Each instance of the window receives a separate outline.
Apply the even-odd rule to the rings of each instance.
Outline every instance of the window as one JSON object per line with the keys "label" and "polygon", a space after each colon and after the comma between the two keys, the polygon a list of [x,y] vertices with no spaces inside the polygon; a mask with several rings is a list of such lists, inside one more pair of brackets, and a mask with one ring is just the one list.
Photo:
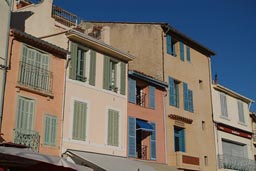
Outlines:
{"label": "window", "polygon": [[73,126],[72,139],[77,140],[85,141],[86,139],[86,133],[87,115],[87,104],[83,102],[77,101],[75,99],[74,103],[73,118]]}
{"label": "window", "polygon": [[144,88],[138,85],[136,85],[136,104],[141,106],[145,107],[145,100],[146,94],[144,92]]}
{"label": "window", "polygon": [[51,85],[52,79],[52,74],[49,70],[49,55],[40,51],[24,45],[23,48],[22,58],[20,64],[20,70],[18,83],[23,85],[38,90],[44,91],[50,94],[52,89]]}
{"label": "window", "polygon": [[113,146],[119,146],[119,113],[117,111],[109,109],[108,114],[108,131],[107,144]]}
{"label": "window", "polygon": [[82,82],[89,82],[90,85],[95,85],[96,65],[96,52],[81,45],[79,45],[76,43],[72,42],[71,45],[71,61],[70,65],[69,78],[75,80]]}
{"label": "window", "polygon": [[184,134],[185,130],[184,128],[176,127],[175,125],[174,130],[174,141],[175,151],[178,152],[178,151],[185,152],[185,136]]}
{"label": "window", "polygon": [[247,149],[247,145],[238,143],[224,139],[222,139],[222,145],[223,151],[223,155],[226,155],[226,157],[230,157],[232,156],[244,158],[248,158]]}
{"label": "window", "polygon": [[167,53],[172,55],[175,56],[176,56],[176,53],[175,44],[178,42],[172,38],[171,35],[167,35],[166,39],[167,45]]}
{"label": "window", "polygon": [[57,127],[57,117],[50,115],[46,114],[44,117],[44,144],[54,146],[56,145],[56,141]]}
{"label": "window", "polygon": [[107,56],[104,56],[104,72],[103,83],[103,87],[104,89],[116,92],[120,91],[120,94],[126,95],[125,94],[126,74],[126,64],[122,62],[115,60]]}
{"label": "window", "polygon": [[239,122],[244,123],[245,123],[244,115],[244,111],[243,102],[239,101],[237,101],[238,109],[239,118]]}
{"label": "window", "polygon": [[156,124],[152,122],[149,124],[152,126],[153,130],[150,137],[150,159],[152,160],[156,160]]}
{"label": "window", "polygon": [[221,116],[227,118],[228,118],[227,102],[226,95],[224,93],[220,93],[220,97],[221,109]]}
{"label": "window", "polygon": [[171,77],[169,77],[169,99],[170,97],[169,102],[169,104],[172,106],[179,107],[179,84],[181,83],[175,80]]}
{"label": "window", "polygon": [[195,111],[194,110],[193,103],[193,94],[192,90],[188,89],[188,84],[184,82],[183,85],[183,90],[184,106],[184,110],[191,112]]}

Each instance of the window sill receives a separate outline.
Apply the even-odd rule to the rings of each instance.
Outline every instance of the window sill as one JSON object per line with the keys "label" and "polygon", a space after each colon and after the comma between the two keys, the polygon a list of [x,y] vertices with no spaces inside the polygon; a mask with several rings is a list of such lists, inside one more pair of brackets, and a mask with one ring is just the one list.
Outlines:
{"label": "window sill", "polygon": [[238,124],[243,126],[247,126],[245,127],[249,126],[244,122],[239,121]]}
{"label": "window sill", "polygon": [[43,146],[45,148],[58,149],[60,148],[55,144],[55,145],[44,144],[41,144],[41,146]]}
{"label": "window sill", "polygon": [[230,121],[231,121],[229,118],[221,115],[220,114],[220,118],[223,119]]}
{"label": "window sill", "polygon": [[26,86],[22,85],[20,85],[19,82],[16,86],[16,88],[20,88],[19,89],[31,92],[37,94],[47,97],[53,98],[55,96],[51,93],[49,93],[38,90],[31,87]]}

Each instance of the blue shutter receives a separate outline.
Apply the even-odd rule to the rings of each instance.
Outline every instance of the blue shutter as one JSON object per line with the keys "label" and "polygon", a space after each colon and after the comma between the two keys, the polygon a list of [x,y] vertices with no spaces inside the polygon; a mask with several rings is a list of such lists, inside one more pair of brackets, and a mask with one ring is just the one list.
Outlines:
{"label": "blue shutter", "polygon": [[136,119],[132,117],[129,117],[128,120],[128,156],[131,157],[136,157]]}
{"label": "blue shutter", "polygon": [[154,109],[155,109],[155,87],[151,86],[147,87],[149,88],[149,108]]}
{"label": "blue shutter", "polygon": [[171,77],[169,77],[169,88],[170,86],[169,91],[169,104],[172,106],[176,106],[175,94],[175,90],[174,79]]}
{"label": "blue shutter", "polygon": [[155,123],[152,122],[150,123],[153,129],[150,139],[150,159],[152,160],[156,160],[156,127]]}
{"label": "blue shutter", "polygon": [[191,62],[190,55],[190,47],[186,46],[186,57],[188,62]]}
{"label": "blue shutter", "polygon": [[172,42],[171,37],[170,35],[167,35],[166,42],[167,49],[167,53],[172,55],[173,53],[172,47],[172,43],[170,42]]}
{"label": "blue shutter", "polygon": [[188,112],[189,108],[188,105],[189,107],[188,102],[188,84],[184,82],[183,85],[183,89],[184,103],[184,110],[187,110]]}
{"label": "blue shutter", "polygon": [[180,144],[180,151],[185,152],[186,151],[185,146],[185,129],[181,129],[179,132]]}
{"label": "blue shutter", "polygon": [[136,80],[134,80],[130,78],[128,80],[129,91],[128,96],[129,94],[128,100],[129,98],[129,102],[134,103],[136,103]]}
{"label": "blue shutter", "polygon": [[189,103],[188,108],[191,113],[192,112],[194,111],[193,104],[193,94],[192,90],[188,90],[188,102],[189,100],[188,105]]}
{"label": "blue shutter", "polygon": [[184,60],[184,46],[183,42],[180,42],[180,58],[183,62]]}

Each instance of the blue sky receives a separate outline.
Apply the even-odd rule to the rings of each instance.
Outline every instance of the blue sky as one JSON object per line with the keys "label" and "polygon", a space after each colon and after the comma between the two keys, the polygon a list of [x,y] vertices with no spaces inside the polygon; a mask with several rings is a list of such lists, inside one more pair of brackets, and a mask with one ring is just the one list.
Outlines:
{"label": "blue sky", "polygon": [[[55,4],[69,11],[74,13],[85,20],[108,21],[120,21],[143,22],[167,22],[174,27],[191,38],[216,52],[216,56],[212,57],[212,74],[218,73],[219,83],[251,99],[256,100],[256,79],[255,75],[256,71],[256,57],[254,51],[256,48],[256,44],[254,41],[256,38],[256,0],[196,0],[192,1],[188,0],[135,0],[124,1],[118,0],[99,1],[75,0],[54,0]],[[251,110],[256,111],[256,104],[251,106]]]}

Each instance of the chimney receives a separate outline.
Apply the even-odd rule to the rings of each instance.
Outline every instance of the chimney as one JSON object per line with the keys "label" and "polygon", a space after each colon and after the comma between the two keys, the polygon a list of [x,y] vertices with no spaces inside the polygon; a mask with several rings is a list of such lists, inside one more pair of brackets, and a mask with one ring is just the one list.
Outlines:
{"label": "chimney", "polygon": [[218,77],[217,72],[214,77],[214,81],[213,82],[214,84],[218,84]]}

